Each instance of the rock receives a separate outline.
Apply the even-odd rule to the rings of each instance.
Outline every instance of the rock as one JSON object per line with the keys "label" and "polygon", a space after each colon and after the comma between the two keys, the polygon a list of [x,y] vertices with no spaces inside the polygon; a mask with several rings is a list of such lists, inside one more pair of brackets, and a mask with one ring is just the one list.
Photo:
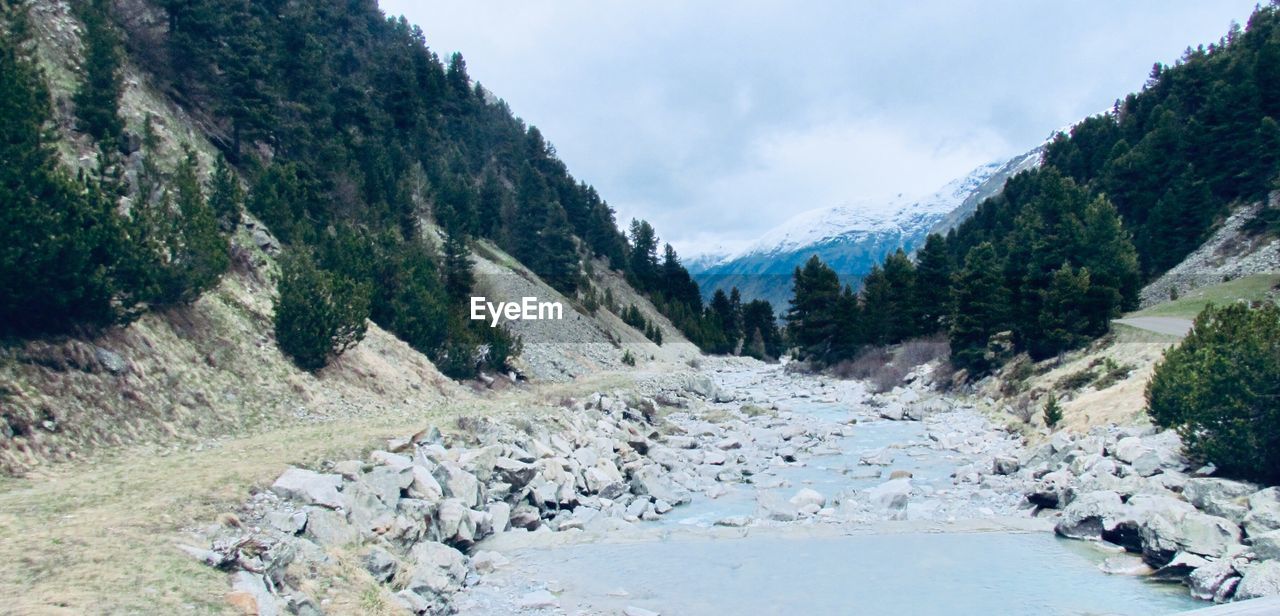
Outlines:
{"label": "rock", "polygon": [[1269,531],[1280,529],[1280,488],[1272,487],[1257,492],[1248,497],[1249,510],[1243,521],[1245,531],[1250,537],[1261,535]]}
{"label": "rock", "polygon": [[[913,477],[912,472],[900,469],[892,471],[889,476],[889,480],[902,479],[909,479]],[[878,469],[870,469],[875,471],[873,475],[866,476],[866,478],[878,478],[881,473]]]}
{"label": "rock", "polygon": [[914,421],[923,421],[926,416],[926,410],[925,406],[917,404],[912,404],[905,407],[902,415],[903,419]]}
{"label": "rock", "polygon": [[1154,566],[1164,566],[1175,554],[1184,552],[1202,556],[1219,557],[1225,555],[1240,539],[1240,529],[1228,520],[1194,511],[1183,514],[1168,511],[1152,513],[1141,527],[1140,534],[1144,558]]}
{"label": "rock", "polygon": [[533,465],[509,458],[497,458],[493,463],[493,469],[504,482],[510,484],[513,490],[523,489],[533,478],[537,472],[537,468]]}
{"label": "rock", "polygon": [[347,520],[345,514],[328,509],[317,507],[310,507],[305,509],[307,517],[306,534],[324,546],[340,546],[352,543],[359,539],[359,533]]}
{"label": "rock", "polygon": [[390,580],[398,573],[400,566],[399,560],[382,548],[375,547],[363,558],[363,564],[366,570],[380,583],[385,583]]}
{"label": "rock", "polygon": [[1210,561],[1198,555],[1185,552],[1178,552],[1168,563],[1161,567],[1153,574],[1153,578],[1165,581],[1174,581],[1183,582],[1195,570],[1209,565]]}
{"label": "rock", "polygon": [[732,516],[719,519],[715,522],[715,526],[734,527],[746,527],[752,522],[752,518],[750,516],[742,515]]}
{"label": "rock", "polygon": [[302,531],[306,524],[307,520],[307,514],[303,511],[286,512],[284,511],[271,511],[266,514],[265,519],[267,524],[283,533],[290,535],[294,535]]}
{"label": "rock", "polygon": [[430,600],[408,589],[405,589],[393,595],[394,601],[410,614],[423,614],[446,613],[444,607],[438,604],[442,602]]}
{"label": "rock", "polygon": [[1270,531],[1251,538],[1252,550],[1255,555],[1255,560],[1267,560],[1280,559],[1280,530]]}
{"label": "rock", "polygon": [[508,558],[497,552],[481,550],[476,552],[471,558],[471,564],[476,571],[483,574],[492,572],[497,569],[507,566],[510,562]]}
{"label": "rock", "polygon": [[461,500],[468,507],[473,507],[479,504],[481,495],[480,484],[477,478],[456,463],[446,460],[441,462],[433,474],[443,487],[446,496]]}
{"label": "rock", "polygon": [[411,497],[433,502],[440,500],[444,495],[443,488],[429,470],[423,466],[415,465],[410,469],[411,481],[407,492]]}
{"label": "rock", "polygon": [[490,515],[492,519],[493,533],[501,533],[509,530],[511,526],[510,521],[512,509],[510,505],[504,502],[494,502],[488,504],[486,510]]}
{"label": "rock", "polygon": [[252,235],[252,240],[255,245],[268,254],[274,254],[280,251],[280,244],[269,234],[264,229],[258,228],[253,230]]}
{"label": "rock", "polygon": [[803,488],[788,500],[790,503],[800,508],[803,508],[808,505],[815,505],[819,510],[826,505],[826,498],[820,493],[815,490],[808,488]]}
{"label": "rock", "polygon": [[757,500],[760,516],[765,519],[782,522],[794,521],[799,518],[799,511],[797,506],[783,499],[773,492],[762,491],[757,493]]}
{"label": "rock", "polygon": [[1117,575],[1144,576],[1151,574],[1154,570],[1142,560],[1140,556],[1129,554],[1119,554],[1121,555],[1111,556],[1099,565],[1099,569],[1108,574]]}
{"label": "rock", "polygon": [[1209,601],[1213,600],[1227,580],[1238,576],[1230,559],[1225,558],[1214,561],[1191,572],[1187,579],[1187,583],[1190,589],[1191,596],[1197,599]]}
{"label": "rock", "polygon": [[394,507],[402,495],[402,491],[410,487],[413,481],[413,477],[410,471],[412,464],[401,469],[388,466],[377,466],[359,480],[373,490],[381,501],[390,507]]}
{"label": "rock", "polygon": [[1250,567],[1244,574],[1235,591],[1234,597],[1235,601],[1272,596],[1280,594],[1280,561],[1263,561]]}
{"label": "rock", "polygon": [[664,500],[674,506],[688,503],[691,499],[689,492],[683,488],[676,485],[655,465],[648,465],[637,470],[633,476],[631,483],[632,492],[638,495],[649,495],[656,499]]}
{"label": "rock", "polygon": [[378,450],[372,452],[369,457],[373,463],[389,467],[397,471],[406,471],[414,465],[410,457],[386,451]]}
{"label": "rock", "polygon": [[1020,467],[1020,463],[1016,458],[1009,456],[996,456],[993,460],[992,467],[994,475],[1011,475],[1017,472]]}
{"label": "rock", "polygon": [[455,498],[448,498],[441,502],[437,516],[436,524],[440,538],[444,541],[468,544],[474,541],[476,532],[475,523],[470,514],[470,510],[463,500]]}
{"label": "rock", "polygon": [[1055,526],[1055,533],[1066,538],[1100,541],[1102,537],[1105,519],[1116,516],[1123,505],[1118,493],[1111,491],[1095,491],[1086,493],[1078,497],[1063,511],[1062,516]]}
{"label": "rock", "polygon": [[294,467],[289,469],[278,478],[270,489],[281,498],[291,499],[306,505],[317,505],[336,510],[344,504],[339,489],[342,484],[342,476],[335,474],[321,474],[308,470]]}
{"label": "rock", "polygon": [[516,602],[517,607],[524,609],[546,609],[559,607],[559,601],[552,593],[546,590],[539,590],[522,595]]}
{"label": "rock", "polygon": [[1206,513],[1226,518],[1239,525],[1243,523],[1245,516],[1248,512],[1247,497],[1256,491],[1256,486],[1242,482],[1213,478],[1192,478],[1187,480],[1183,487],[1183,496],[1196,507]]}
{"label": "rock", "polygon": [[510,515],[510,525],[512,529],[519,528],[531,531],[537,529],[541,524],[541,515],[537,509],[524,502],[514,507]]}
{"label": "rock", "polygon": [[716,450],[708,450],[703,455],[702,464],[713,465],[723,465],[728,461],[728,457],[724,452]]}
{"label": "rock", "polygon": [[895,421],[900,421],[904,419],[905,411],[902,404],[892,403],[880,409],[879,416],[884,419]]}
{"label": "rock", "polygon": [[460,589],[467,573],[467,569],[464,555],[456,549],[435,541],[423,541],[414,546],[409,556],[413,563],[407,588],[421,595],[449,593]]}
{"label": "rock", "polygon": [[912,490],[911,479],[894,479],[869,489],[865,491],[871,505],[877,509],[890,513],[890,519],[898,520],[905,519],[907,506]]}
{"label": "rock", "polygon": [[231,575],[232,591],[227,595],[227,600],[245,613],[257,616],[275,616],[280,613],[274,598],[268,590],[262,576],[246,571],[238,571]]}
{"label": "rock", "polygon": [[743,443],[740,439],[733,437],[728,437],[716,443],[716,447],[722,450],[734,450],[743,448]]}
{"label": "rock", "polygon": [[696,395],[705,399],[715,399],[717,388],[713,380],[708,376],[704,374],[694,374],[689,377],[685,383],[684,388],[686,392]]}
{"label": "rock", "polygon": [[661,616],[658,612],[634,606],[626,606],[623,611],[623,616]]}
{"label": "rock", "polygon": [[101,347],[95,347],[94,353],[96,361],[106,370],[112,374],[118,375],[123,373],[128,370],[128,364],[126,360],[117,353]]}

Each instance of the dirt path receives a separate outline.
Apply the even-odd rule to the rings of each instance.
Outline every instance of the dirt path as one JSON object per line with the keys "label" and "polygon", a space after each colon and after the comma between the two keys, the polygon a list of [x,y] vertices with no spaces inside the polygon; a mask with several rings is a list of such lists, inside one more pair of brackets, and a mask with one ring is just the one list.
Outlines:
{"label": "dirt path", "polygon": [[1162,334],[1176,336],[1180,338],[1186,336],[1192,328],[1193,322],[1188,319],[1169,317],[1133,317],[1131,318],[1117,319],[1112,322]]}

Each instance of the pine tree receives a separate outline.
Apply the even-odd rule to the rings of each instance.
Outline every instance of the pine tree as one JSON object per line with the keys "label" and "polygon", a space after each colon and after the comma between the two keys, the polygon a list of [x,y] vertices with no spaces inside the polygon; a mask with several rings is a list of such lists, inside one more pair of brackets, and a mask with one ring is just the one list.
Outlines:
{"label": "pine tree", "polygon": [[123,320],[131,300],[121,297],[114,277],[127,249],[115,210],[115,202],[95,184],[72,180],[59,166],[53,135],[47,128],[52,115],[49,94],[33,61],[20,50],[27,23],[23,8],[4,7],[8,30],[0,32],[0,161],[0,251],[0,338],[68,333],[79,327],[102,327]]}
{"label": "pine tree", "polygon": [[884,260],[883,271],[887,293],[885,311],[887,342],[896,343],[911,337],[918,332],[919,308],[915,302],[916,296],[916,274],[915,265],[900,247],[896,252],[890,255]]}
{"label": "pine tree", "polygon": [[446,293],[455,305],[460,306],[466,304],[466,298],[470,296],[475,280],[466,235],[460,232],[446,232],[443,251],[444,280]]}
{"label": "pine tree", "polygon": [[[159,200],[137,201],[133,211],[134,238],[150,258],[143,275],[148,281],[148,289],[144,296],[148,304],[159,307],[190,303],[215,284],[229,266],[229,246],[226,238],[219,234],[216,220],[204,197],[198,174],[198,161],[195,151],[184,144],[184,155],[172,179],[170,186]],[[155,157],[155,152],[146,152],[147,157]]]}
{"label": "pine tree", "polygon": [[913,302],[918,311],[918,332],[924,336],[946,329],[946,319],[950,316],[950,282],[954,267],[943,237],[937,234],[930,234],[924,246],[918,254],[916,269],[916,284]]}
{"label": "pine tree", "polygon": [[1007,294],[1001,283],[1001,266],[994,247],[990,242],[984,242],[973,248],[966,256],[964,266],[956,275],[953,285],[953,302],[952,325],[949,335],[952,362],[957,368],[967,370],[974,376],[983,374],[992,367],[990,360],[985,356],[990,337],[1005,327]]}
{"label": "pine tree", "polygon": [[118,104],[123,91],[123,83],[121,78],[122,46],[119,34],[111,20],[109,0],[89,0],[80,7],[78,14],[85,27],[83,39],[84,51],[84,77],[74,96],[75,106],[81,129],[99,142],[104,151],[118,151],[123,145],[124,122],[119,114]]}
{"label": "pine tree", "polygon": [[229,165],[225,157],[219,156],[211,177],[210,186],[209,207],[213,212],[219,226],[224,232],[232,232],[240,223],[243,213],[245,198],[245,192],[235,172]]}
{"label": "pine tree", "polygon": [[291,254],[283,260],[274,317],[274,327],[278,346],[302,369],[312,371],[320,370],[333,358],[338,356],[359,342],[365,334],[369,312],[369,290],[367,286],[359,284],[346,277],[320,269],[308,254]]}
{"label": "pine tree", "polygon": [[798,347],[801,359],[809,359],[824,363],[830,360],[832,347],[838,332],[838,310],[840,306],[841,289],[838,276],[814,254],[806,263],[803,268],[797,267],[793,275],[794,282],[793,293],[786,319],[791,340]]}
{"label": "pine tree", "polygon": [[1067,262],[1054,272],[1049,288],[1043,291],[1042,308],[1039,317],[1039,335],[1032,340],[1028,349],[1033,358],[1049,357],[1085,344],[1090,338],[1087,332],[1088,317],[1085,313],[1083,300],[1090,292],[1090,272],[1086,269],[1076,269]]}

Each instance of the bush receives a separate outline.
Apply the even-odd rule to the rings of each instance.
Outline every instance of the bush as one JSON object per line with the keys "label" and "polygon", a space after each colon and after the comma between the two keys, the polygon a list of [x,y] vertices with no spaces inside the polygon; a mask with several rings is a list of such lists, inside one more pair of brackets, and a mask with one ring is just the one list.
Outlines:
{"label": "bush", "polygon": [[895,361],[909,367],[916,367],[940,359],[949,358],[949,345],[945,337],[939,336],[938,337],[913,339],[903,343],[895,355]]}
{"label": "bush", "polygon": [[839,362],[831,368],[831,372],[836,376],[843,379],[868,379],[885,365],[892,361],[892,355],[882,347],[876,347],[863,350],[852,359]]}
{"label": "bush", "polygon": [[1193,329],[1180,345],[1167,351],[1146,390],[1149,413],[1158,425],[1176,429],[1181,435],[1188,453],[1195,458],[1214,464],[1226,475],[1270,483],[1280,482],[1280,308],[1270,303],[1256,310],[1237,303],[1219,309],[1209,305],[1196,319]]}
{"label": "bush", "polygon": [[1045,423],[1048,427],[1053,428],[1061,421],[1063,417],[1062,408],[1055,395],[1050,394],[1043,411]]}
{"label": "bush", "polygon": [[310,371],[316,371],[325,366],[331,358],[338,356],[363,338],[369,313],[369,289],[364,285],[358,284],[346,277],[319,269],[308,254],[286,256],[282,264],[282,274],[278,284],[279,298],[276,303],[274,321],[277,342],[282,351],[291,357],[298,367]]}
{"label": "bush", "polygon": [[623,363],[628,366],[636,366],[636,359],[629,349],[623,353],[622,362]]}

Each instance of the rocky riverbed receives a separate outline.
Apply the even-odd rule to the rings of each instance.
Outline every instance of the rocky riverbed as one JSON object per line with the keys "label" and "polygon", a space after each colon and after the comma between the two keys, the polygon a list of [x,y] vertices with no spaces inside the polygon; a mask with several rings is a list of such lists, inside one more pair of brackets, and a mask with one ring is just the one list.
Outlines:
{"label": "rocky riverbed", "polygon": [[[733,359],[711,361],[701,370],[641,378],[626,392],[601,392],[512,423],[466,418],[447,437],[433,428],[389,443],[363,460],[334,461],[318,469],[289,469],[268,489],[252,496],[235,518],[204,530],[185,551],[231,573],[231,601],[259,614],[333,612],[324,586],[327,575],[368,576],[374,597],[415,613],[525,613],[532,610],[648,614],[691,603],[638,593],[645,582],[606,588],[590,583],[591,571],[556,569],[568,560],[609,562],[626,552],[556,552],[574,546],[630,545],[631,551],[661,548],[650,557],[709,553],[696,542],[743,539],[816,543],[782,543],[757,557],[786,559],[790,550],[822,549],[857,536],[899,536],[922,551],[988,550],[981,541],[951,545],[921,538],[920,533],[1034,533],[1027,541],[1045,541],[1055,524],[1061,536],[1092,539],[1117,553],[1101,564],[1107,572],[1191,579],[1195,596],[1223,599],[1256,594],[1254,578],[1271,567],[1255,547],[1245,548],[1240,524],[1258,531],[1272,523],[1261,496],[1229,482],[1190,478],[1170,436],[1118,429],[1076,438],[1060,434],[1035,449],[996,426],[974,404],[928,392],[926,370],[887,394],[869,395],[862,383],[791,374],[779,366]],[[739,559],[753,555],[750,543],[734,543]],[[1236,516],[1237,521],[1198,511],[1197,506]],[[1051,542],[1027,549],[1062,550]],[[1130,614],[1152,607],[1137,603]],[[818,602],[799,609],[823,609]]]}

